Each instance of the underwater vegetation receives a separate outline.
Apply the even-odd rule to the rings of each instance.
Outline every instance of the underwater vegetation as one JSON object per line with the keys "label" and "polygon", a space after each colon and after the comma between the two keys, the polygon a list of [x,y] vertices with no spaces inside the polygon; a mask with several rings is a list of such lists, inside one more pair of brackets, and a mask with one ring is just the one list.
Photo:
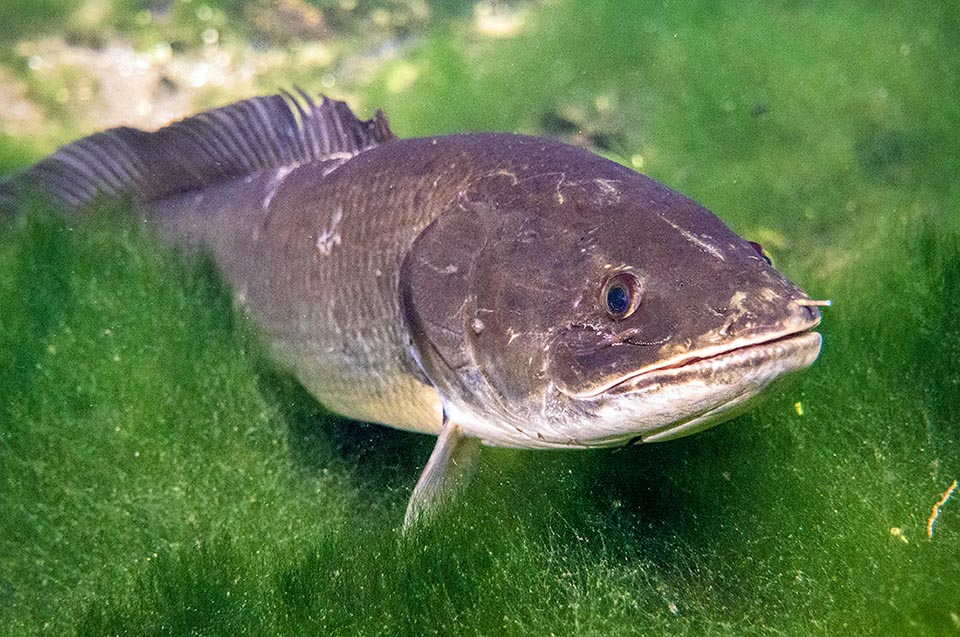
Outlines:
{"label": "underwater vegetation", "polygon": [[[207,258],[179,254],[140,228],[130,210],[108,205],[81,224],[68,223],[39,203],[0,232],[0,629],[1,634],[651,634],[956,635],[960,627],[960,494],[945,495],[960,475],[960,91],[960,8],[933,2],[922,11],[904,2],[649,3],[631,12],[615,1],[557,1],[533,4],[356,3],[363,21],[381,10],[407,17],[385,30],[400,43],[355,81],[338,74],[333,90],[369,110],[382,106],[400,136],[491,129],[549,135],[584,145],[640,170],[707,205],[741,235],[764,244],[782,270],[816,297],[834,300],[824,312],[822,359],[752,412],[694,437],[611,452],[488,451],[475,482],[449,515],[410,538],[398,533],[406,498],[433,443],[432,438],[349,422],[328,414],[267,357]],[[9,173],[77,134],[55,90],[32,77],[14,42],[57,27],[23,18],[5,34],[1,62],[55,124],[35,141],[28,129],[0,134],[0,169]],[[240,3],[208,3],[225,41],[270,40]],[[151,31],[118,2],[112,28],[152,48]],[[324,28],[350,32],[349,15],[339,3]],[[196,27],[175,22],[164,27],[188,41]],[[299,73],[295,80],[314,93],[330,88]],[[73,16],[77,4],[47,2],[51,11]],[[198,98],[198,105],[228,92],[222,87]],[[355,26],[349,51],[362,50]]]}

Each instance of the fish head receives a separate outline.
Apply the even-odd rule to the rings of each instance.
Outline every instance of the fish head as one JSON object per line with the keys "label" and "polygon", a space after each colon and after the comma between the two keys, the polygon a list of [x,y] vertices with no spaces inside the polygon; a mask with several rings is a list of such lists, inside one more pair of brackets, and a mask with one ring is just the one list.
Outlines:
{"label": "fish head", "polygon": [[811,365],[820,351],[821,335],[811,331],[820,321],[819,311],[800,288],[771,266],[759,246],[740,238],[706,208],[648,178],[600,159],[589,168],[531,175],[498,174],[467,191],[418,239],[403,275],[411,275],[405,302],[423,369],[460,421],[476,423],[474,433],[492,444],[526,447],[613,446],[632,441],[656,441],[687,435],[741,413],[749,401],[778,378]]}

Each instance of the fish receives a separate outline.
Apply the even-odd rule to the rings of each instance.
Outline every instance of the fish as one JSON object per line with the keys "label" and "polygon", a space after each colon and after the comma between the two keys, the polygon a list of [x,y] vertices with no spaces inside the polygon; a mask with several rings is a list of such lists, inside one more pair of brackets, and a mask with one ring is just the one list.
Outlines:
{"label": "fish", "polygon": [[436,436],[438,440],[411,494],[402,528],[411,530],[443,509],[467,484],[485,445],[524,449],[584,449],[663,441],[693,434],[744,412],[773,382],[813,365],[821,349],[819,302],[774,268],[760,245],[741,238],[705,207],[648,177],[584,149],[545,138],[503,133],[470,133],[398,139],[380,110],[370,120],[359,120],[346,103],[298,90],[244,100],[197,114],[152,132],[126,127],[112,128],[68,144],[0,184],[0,208],[14,213],[27,193],[38,192],[74,217],[105,197],[130,200],[145,224],[176,245],[208,251],[231,288],[238,307],[255,323],[272,355],[326,408],[348,418]]}

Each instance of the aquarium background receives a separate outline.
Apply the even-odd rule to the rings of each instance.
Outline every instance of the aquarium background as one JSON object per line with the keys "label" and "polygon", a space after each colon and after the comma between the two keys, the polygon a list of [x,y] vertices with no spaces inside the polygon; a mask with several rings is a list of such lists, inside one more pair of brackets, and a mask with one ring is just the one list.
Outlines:
{"label": "aquarium background", "polygon": [[76,137],[119,123],[151,128],[206,107],[294,86],[348,100],[364,117],[383,107],[399,136],[481,130],[513,131],[561,138],[633,167],[706,204],[743,236],[762,243],[782,271],[834,306],[825,310],[821,361],[750,414],[690,438],[617,451],[559,452],[488,450],[476,482],[447,516],[410,538],[398,532],[407,497],[432,446],[432,438],[346,421],[327,413],[287,374],[270,363],[253,327],[232,309],[229,291],[206,258],[179,254],[140,228],[130,210],[108,205],[81,222],[67,221],[37,202],[0,232],[0,634],[157,635],[494,635],[960,635],[960,492],[937,508],[960,471],[960,4],[953,2],[620,2],[593,0],[470,3],[418,0],[0,1],[0,174],[13,172]]}

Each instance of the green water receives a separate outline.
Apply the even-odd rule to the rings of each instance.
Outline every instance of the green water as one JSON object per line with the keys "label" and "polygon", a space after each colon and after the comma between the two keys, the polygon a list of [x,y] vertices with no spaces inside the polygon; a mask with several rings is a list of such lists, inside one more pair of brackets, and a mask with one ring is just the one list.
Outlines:
{"label": "green water", "polygon": [[[943,505],[930,538],[930,512],[960,473],[960,13],[955,4],[776,2],[622,3],[572,0],[512,6],[501,38],[465,3],[359,3],[352,12],[323,2],[339,55],[369,55],[364,26],[388,13],[397,23],[374,31],[395,50],[353,78],[339,71],[334,89],[367,111],[382,106],[401,136],[473,130],[502,130],[560,136],[635,167],[708,205],[743,236],[763,242],[781,268],[817,298],[834,299],[823,320],[824,354],[811,370],[746,416],[688,439],[612,452],[555,453],[491,450],[466,498],[446,519],[411,540],[397,533],[407,496],[431,447],[430,438],[337,420],[269,362],[207,261],[184,258],[140,231],[123,211],[107,210],[74,228],[39,208],[0,234],[0,632],[11,634],[519,634],[960,635],[960,493]],[[11,130],[0,136],[0,171],[24,165],[87,124],[56,100],[59,88],[32,75],[17,43],[68,27],[84,43],[91,32],[70,4],[47,3],[50,11],[33,20],[24,9],[4,33],[0,63],[45,113],[43,133]],[[141,6],[113,3],[101,27],[144,48],[181,37],[193,49],[195,2],[174,2],[169,21],[144,22]],[[222,41],[266,46],[240,3],[211,3]],[[325,90],[320,79],[290,69],[307,90]],[[241,97],[221,88],[197,99]]]}

